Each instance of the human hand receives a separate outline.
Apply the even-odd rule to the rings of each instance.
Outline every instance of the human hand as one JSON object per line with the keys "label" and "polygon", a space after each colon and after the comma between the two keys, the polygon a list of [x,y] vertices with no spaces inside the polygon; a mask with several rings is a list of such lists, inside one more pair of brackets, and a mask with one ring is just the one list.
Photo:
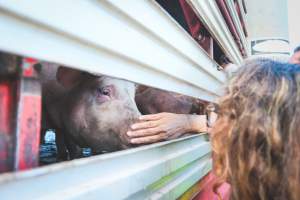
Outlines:
{"label": "human hand", "polygon": [[185,114],[163,113],[157,113],[159,114],[144,115],[140,117],[140,122],[133,124],[131,127],[132,130],[128,131],[127,134],[130,138],[130,142],[136,144],[142,144],[158,142],[160,141],[174,139],[179,137],[188,132],[199,132],[207,130],[206,121],[206,115],[191,115]]}

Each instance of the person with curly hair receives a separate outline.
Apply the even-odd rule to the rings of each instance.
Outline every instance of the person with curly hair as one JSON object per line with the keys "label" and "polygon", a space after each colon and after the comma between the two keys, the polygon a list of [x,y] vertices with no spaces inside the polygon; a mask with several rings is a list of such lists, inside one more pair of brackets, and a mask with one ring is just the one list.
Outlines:
{"label": "person with curly hair", "polygon": [[213,190],[218,194],[218,188],[222,183],[227,182],[231,185],[231,190],[230,199],[235,200],[268,200],[272,199],[293,200],[300,200],[300,67],[295,64],[281,63],[266,59],[250,61],[240,68],[237,72],[230,80],[226,88],[223,96],[219,100],[219,109],[218,118],[212,130],[211,140],[212,144],[214,165],[212,170],[218,179]]}
{"label": "person with curly hair", "polygon": [[299,64],[300,66],[300,46],[299,46],[295,48],[294,51],[294,52],[289,61],[291,63],[295,64]]}

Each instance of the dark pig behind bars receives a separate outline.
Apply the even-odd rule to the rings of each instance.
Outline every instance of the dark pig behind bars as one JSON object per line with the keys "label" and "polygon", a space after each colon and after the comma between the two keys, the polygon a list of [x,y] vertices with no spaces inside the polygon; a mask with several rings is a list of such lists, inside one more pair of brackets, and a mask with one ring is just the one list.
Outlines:
{"label": "dark pig behind bars", "polygon": [[204,108],[206,104],[205,102],[195,98],[182,95],[167,91],[160,90],[158,89],[140,85],[137,90],[135,100],[139,109],[142,114],[153,114],[163,112],[167,112],[181,114],[204,114]]}

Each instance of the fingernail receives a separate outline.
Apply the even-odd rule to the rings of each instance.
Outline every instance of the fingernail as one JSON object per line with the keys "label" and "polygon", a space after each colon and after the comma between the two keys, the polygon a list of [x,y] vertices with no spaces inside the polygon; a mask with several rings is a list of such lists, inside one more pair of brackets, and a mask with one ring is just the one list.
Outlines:
{"label": "fingernail", "polygon": [[128,136],[131,136],[132,134],[131,130],[130,132],[129,130],[127,133]]}

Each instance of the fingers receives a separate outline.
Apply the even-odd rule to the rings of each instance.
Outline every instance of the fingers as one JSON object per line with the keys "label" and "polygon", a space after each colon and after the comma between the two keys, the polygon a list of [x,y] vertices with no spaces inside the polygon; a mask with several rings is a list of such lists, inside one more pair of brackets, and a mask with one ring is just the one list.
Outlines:
{"label": "fingers", "polygon": [[143,115],[138,118],[141,120],[147,121],[154,120],[158,120],[162,118],[164,116],[161,116],[165,114],[163,113],[157,113],[159,114],[155,114]]}
{"label": "fingers", "polygon": [[131,124],[131,129],[134,130],[141,129],[145,129],[152,128],[158,126],[158,122],[156,121],[148,121],[146,122],[142,122],[136,123],[132,125]]}
{"label": "fingers", "polygon": [[158,134],[163,131],[160,128],[156,127],[155,128],[139,129],[141,130],[132,131],[128,131],[127,134],[128,136],[133,137],[138,137],[149,136]]}
{"label": "fingers", "polygon": [[131,130],[127,132],[127,135],[131,138],[130,142],[134,144],[144,144],[158,142],[167,139],[168,135],[170,134],[168,130],[164,124],[166,124],[170,118],[171,113],[160,113],[156,114],[144,115],[139,118],[142,122],[134,123],[136,124],[131,125]]}
{"label": "fingers", "polygon": [[164,140],[166,136],[165,135],[164,133],[159,133],[161,134],[149,136],[137,138],[131,139],[130,142],[134,144],[142,144],[153,143],[158,142]]}

